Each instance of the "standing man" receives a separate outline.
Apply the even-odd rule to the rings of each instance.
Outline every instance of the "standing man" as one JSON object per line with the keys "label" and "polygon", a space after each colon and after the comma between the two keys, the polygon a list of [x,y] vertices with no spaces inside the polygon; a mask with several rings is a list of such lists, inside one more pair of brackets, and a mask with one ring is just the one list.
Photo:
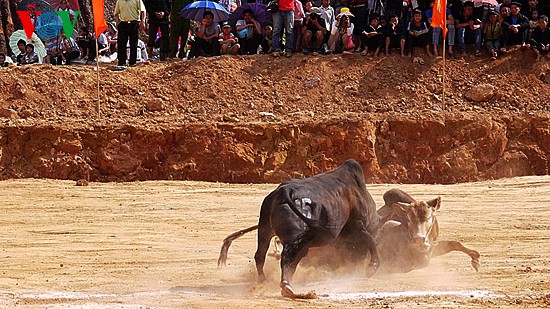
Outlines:
{"label": "standing man", "polygon": [[165,0],[144,0],[144,2],[148,16],[148,22],[149,36],[147,44],[147,51],[149,56],[152,57],[158,31],[160,30],[161,35],[160,42],[160,60],[165,61],[169,53],[170,46],[169,37],[169,11],[168,6]]}
{"label": "standing man", "polygon": [[114,13],[115,15],[115,19],[118,25],[117,55],[118,59],[118,65],[122,67],[126,66],[126,59],[127,61],[126,50],[128,42],[129,40],[130,48],[129,66],[135,66],[137,58],[137,50],[139,30],[145,30],[145,6],[141,0],[117,0]]}
{"label": "standing man", "polygon": [[[170,23],[171,21],[170,30],[170,51],[169,58],[175,58],[176,54],[182,60],[185,56],[185,49],[187,45],[188,35],[190,28],[190,20],[185,18],[180,15],[181,10],[187,5],[193,2],[193,0],[174,0],[171,7],[170,16]],[[178,44],[179,46],[179,54],[178,51]]]}
{"label": "standing man", "polygon": [[272,56],[279,57],[281,53],[281,42],[283,33],[283,29],[286,33],[285,44],[285,56],[289,59],[292,55],[293,46],[294,40],[293,34],[294,26],[294,0],[278,0],[278,9],[272,12],[273,23],[274,29],[273,29],[272,52]]}

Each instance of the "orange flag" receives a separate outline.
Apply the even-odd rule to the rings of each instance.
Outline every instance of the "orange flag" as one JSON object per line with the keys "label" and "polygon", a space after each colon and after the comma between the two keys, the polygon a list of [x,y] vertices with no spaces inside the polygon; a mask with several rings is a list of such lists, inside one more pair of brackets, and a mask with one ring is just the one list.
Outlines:
{"label": "orange flag", "polygon": [[447,2],[446,0],[435,0],[434,5],[432,11],[432,17],[431,26],[435,28],[436,27],[441,27],[443,31],[443,36],[444,40],[446,38],[447,30],[446,23],[447,25],[447,16],[446,12]]}
{"label": "orange flag", "polygon": [[94,19],[94,27],[95,37],[98,38],[100,34],[104,32],[108,27],[105,20],[104,13],[104,0],[92,0],[92,4]]}

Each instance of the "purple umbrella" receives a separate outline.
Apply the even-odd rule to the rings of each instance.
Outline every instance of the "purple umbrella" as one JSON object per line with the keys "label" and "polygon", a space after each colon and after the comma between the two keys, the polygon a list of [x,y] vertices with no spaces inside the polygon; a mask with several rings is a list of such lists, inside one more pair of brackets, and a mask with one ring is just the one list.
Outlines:
{"label": "purple umbrella", "polygon": [[243,14],[244,10],[248,9],[252,10],[254,18],[259,22],[262,27],[266,25],[273,25],[271,13],[267,12],[267,8],[266,5],[259,3],[247,3],[239,7],[229,16],[229,21],[234,28],[237,21],[244,19]]}

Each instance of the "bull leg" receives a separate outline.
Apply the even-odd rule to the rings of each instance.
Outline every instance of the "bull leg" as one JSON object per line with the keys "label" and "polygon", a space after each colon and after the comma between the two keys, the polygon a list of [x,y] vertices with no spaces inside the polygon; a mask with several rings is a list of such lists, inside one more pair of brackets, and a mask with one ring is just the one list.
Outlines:
{"label": "bull leg", "polygon": [[258,230],[258,245],[257,250],[254,256],[258,275],[258,281],[261,282],[265,281],[266,277],[263,269],[265,264],[266,254],[269,248],[270,241],[273,236],[272,230],[265,228],[261,228],[261,224]]}
{"label": "bull leg", "polygon": [[432,254],[433,257],[439,256],[454,251],[458,251],[463,252],[471,257],[471,263],[473,268],[478,271],[480,264],[480,255],[478,251],[470,249],[464,246],[461,242],[455,241],[438,241],[438,242],[433,251]]}
{"label": "bull leg", "polygon": [[298,294],[294,292],[290,284],[290,282],[296,270],[297,266],[300,261],[308,252],[308,241],[306,241],[304,235],[303,235],[292,243],[283,245],[283,248],[281,258],[281,280],[280,284],[282,297],[308,299],[318,298],[317,296],[313,291],[305,294]]}
{"label": "bull leg", "polygon": [[363,230],[363,234],[365,238],[365,242],[370,253],[370,261],[367,267],[367,271],[366,273],[367,277],[371,277],[375,274],[378,269],[380,265],[380,261],[377,248],[376,247],[376,243],[372,235],[365,230]]}

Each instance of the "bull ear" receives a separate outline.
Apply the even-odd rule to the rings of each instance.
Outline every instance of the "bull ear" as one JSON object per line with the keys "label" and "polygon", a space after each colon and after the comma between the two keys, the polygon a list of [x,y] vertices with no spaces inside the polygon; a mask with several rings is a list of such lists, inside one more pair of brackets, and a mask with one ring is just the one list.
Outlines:
{"label": "bull ear", "polygon": [[428,205],[428,206],[432,207],[436,210],[438,210],[440,208],[441,202],[441,198],[439,197],[436,198],[426,202]]}

